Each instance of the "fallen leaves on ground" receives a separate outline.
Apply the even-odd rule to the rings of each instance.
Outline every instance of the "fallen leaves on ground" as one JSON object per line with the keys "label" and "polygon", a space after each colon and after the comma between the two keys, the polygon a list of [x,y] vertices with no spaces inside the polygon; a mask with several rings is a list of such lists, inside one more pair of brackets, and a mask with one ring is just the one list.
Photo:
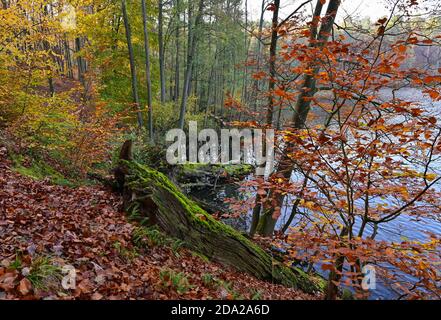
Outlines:
{"label": "fallen leaves on ground", "polygon": [[[37,181],[14,172],[6,156],[6,149],[0,146],[0,299],[224,299],[251,298],[268,299],[314,299],[314,297],[290,288],[259,280],[216,263],[206,261],[196,254],[186,249],[180,249],[179,253],[166,246],[154,246],[138,249],[131,240],[135,226],[127,221],[122,209],[121,198],[100,186],[85,186],[74,188],[53,185],[46,180]],[[76,272],[75,289],[64,289],[61,285],[61,278],[67,274],[62,268],[67,265],[73,266]],[[178,290],[171,280],[160,276],[165,271],[186,277],[185,287]],[[44,277],[37,278],[41,273]]]}

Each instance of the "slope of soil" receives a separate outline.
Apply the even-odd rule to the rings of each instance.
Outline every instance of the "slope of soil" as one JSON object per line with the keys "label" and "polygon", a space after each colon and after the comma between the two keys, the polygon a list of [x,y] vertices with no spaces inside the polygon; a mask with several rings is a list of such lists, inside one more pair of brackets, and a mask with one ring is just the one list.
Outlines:
{"label": "slope of soil", "polygon": [[[135,226],[127,221],[118,196],[99,186],[86,186],[73,189],[68,187],[52,185],[46,180],[37,181],[14,172],[6,155],[6,148],[0,147],[0,299],[238,299],[315,299],[316,297],[289,288],[258,280],[248,275],[209,261],[183,248],[175,248],[171,245],[153,245],[137,247],[132,239]],[[62,275],[58,269],[65,265],[73,265],[76,271],[76,289],[63,289],[60,284]]]}

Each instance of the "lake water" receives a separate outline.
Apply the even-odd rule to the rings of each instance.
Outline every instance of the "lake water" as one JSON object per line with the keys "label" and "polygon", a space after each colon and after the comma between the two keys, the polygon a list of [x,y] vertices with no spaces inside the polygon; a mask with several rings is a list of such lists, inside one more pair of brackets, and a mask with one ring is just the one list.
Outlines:
{"label": "lake water", "polygon": [[[441,235],[441,212],[435,213],[439,215],[437,220],[424,218],[417,221],[413,218],[405,215],[402,215],[390,222],[379,226],[376,239],[392,242],[401,242],[407,240],[418,240],[423,241],[427,239],[427,232],[439,235]],[[425,108],[441,122],[441,102],[434,103],[419,91],[415,89],[402,89],[395,93],[397,97],[405,100],[418,101],[424,104]],[[214,190],[209,191],[205,190],[198,195],[201,197],[216,202],[225,208],[225,198],[244,197],[238,191],[237,186],[231,185],[223,185]],[[399,296],[392,288],[381,279],[377,279],[376,289],[371,291],[370,299],[395,299]],[[234,227],[244,232],[249,228],[251,210],[248,216],[238,219],[230,219],[226,222],[230,224]],[[278,220],[277,227],[282,227],[290,214],[290,207],[283,207],[280,219]],[[390,100],[393,96],[391,90],[386,89],[381,92],[381,98],[385,101]],[[436,174],[441,174],[441,163],[437,163],[435,170]],[[365,234],[370,235],[372,232],[372,228],[368,226]],[[439,184],[436,189],[441,190]],[[316,112],[320,117],[320,112]],[[412,280],[409,276],[407,279]],[[295,224],[296,220],[292,222]]]}

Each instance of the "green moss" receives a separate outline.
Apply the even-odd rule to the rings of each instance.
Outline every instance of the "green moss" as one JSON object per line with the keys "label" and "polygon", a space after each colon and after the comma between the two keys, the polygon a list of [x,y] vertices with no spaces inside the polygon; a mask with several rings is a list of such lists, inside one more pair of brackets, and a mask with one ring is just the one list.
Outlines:
{"label": "green moss", "polygon": [[130,162],[128,164],[135,179],[133,179],[129,182],[129,186],[137,188],[143,188],[148,189],[152,182],[156,185],[159,185],[174,195],[176,198],[185,209],[188,214],[190,219],[199,224],[200,224],[214,232],[222,232],[236,238],[240,241],[251,247],[264,258],[267,254],[258,246],[231,227],[215,220],[212,216],[202,209],[194,202],[186,197],[164,174],[135,162]]}
{"label": "green moss", "polygon": [[[300,288],[306,292],[314,292],[321,291],[321,287],[315,282],[311,280],[307,274],[298,272],[293,272],[293,270],[281,263],[273,260],[263,249],[253,242],[231,227],[223,223],[216,220],[209,214],[188,198],[163,174],[155,170],[135,162],[126,162],[130,173],[128,177],[128,186],[133,190],[142,190],[143,193],[152,193],[150,195],[161,213],[170,210],[161,198],[162,192],[155,192],[158,188],[164,190],[175,198],[183,208],[189,221],[193,225],[190,229],[185,231],[189,233],[187,237],[196,239],[199,238],[191,233],[194,232],[201,232],[201,230],[208,230],[214,234],[218,234],[235,239],[262,262],[263,265],[269,266],[273,273],[268,277],[267,272],[260,275],[270,281],[274,279],[286,285]],[[206,244],[202,241],[196,241],[193,245],[198,252],[203,252],[208,258],[212,258],[207,250]],[[195,167],[194,163],[189,167]]]}
{"label": "green moss", "polygon": [[66,178],[59,172],[43,161],[33,159],[30,166],[24,166],[24,157],[21,155],[14,154],[10,156],[12,160],[14,165],[13,169],[17,172],[25,176],[31,177],[36,180],[41,180],[47,178],[49,178],[52,183],[65,186],[74,186],[76,184]]}
{"label": "green moss", "polygon": [[186,164],[182,164],[178,165],[179,167],[183,172],[184,173],[194,173],[201,170],[205,171],[204,170],[210,165],[198,163],[184,163]]}
{"label": "green moss", "polygon": [[228,175],[233,176],[242,176],[250,174],[254,171],[255,167],[249,164],[239,164],[237,165],[226,165],[222,167],[226,171]]}
{"label": "green moss", "polygon": [[213,175],[217,175],[226,174],[233,177],[244,176],[250,174],[254,171],[254,166],[247,164],[212,164],[196,163],[192,163],[188,162],[188,163],[177,165],[180,170],[180,174],[184,176],[189,175],[195,175],[199,173],[209,173]]}
{"label": "green moss", "polygon": [[194,256],[200,258],[201,260],[207,263],[210,262],[210,259],[206,256],[200,253],[193,251],[191,252],[192,256]]}
{"label": "green moss", "polygon": [[344,300],[355,300],[354,294],[348,289],[347,288],[343,288],[342,290],[342,294],[341,299]]}
{"label": "green moss", "polygon": [[215,285],[215,281],[216,281],[213,275],[209,273],[204,273],[203,275],[202,273],[201,279],[204,285],[209,287],[213,286],[214,283]]}
{"label": "green moss", "polygon": [[327,282],[324,278],[317,274],[313,274],[307,273],[300,268],[296,267],[292,267],[291,269],[295,272],[298,278],[298,279],[302,279],[303,283],[303,286],[307,287],[308,289],[304,291],[311,292],[320,292],[324,293],[326,290],[327,286]]}

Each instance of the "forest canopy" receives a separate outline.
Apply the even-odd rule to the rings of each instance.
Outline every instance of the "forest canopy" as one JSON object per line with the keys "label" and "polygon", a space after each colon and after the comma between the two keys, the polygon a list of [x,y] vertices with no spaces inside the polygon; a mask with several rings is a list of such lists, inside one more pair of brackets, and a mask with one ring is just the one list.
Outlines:
{"label": "forest canopy", "polygon": [[[0,13],[0,298],[161,299],[172,298],[271,299],[441,299],[441,4],[434,0],[380,0],[377,7],[369,1],[317,0],[1,0]],[[78,285],[66,288],[61,282],[63,266],[70,265]],[[168,162],[172,142],[183,161],[177,164]],[[265,152],[265,162],[255,154]],[[200,262],[205,272],[195,270]]]}

